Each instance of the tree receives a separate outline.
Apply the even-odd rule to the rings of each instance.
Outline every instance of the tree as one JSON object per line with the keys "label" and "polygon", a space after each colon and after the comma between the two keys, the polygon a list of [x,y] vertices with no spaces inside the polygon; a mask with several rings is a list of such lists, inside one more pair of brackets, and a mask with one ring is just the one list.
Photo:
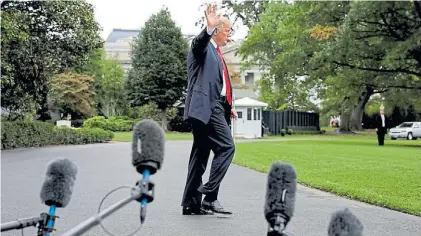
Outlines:
{"label": "tree", "polygon": [[27,93],[25,89],[19,81],[15,80],[14,77],[15,69],[11,61],[6,58],[9,54],[8,50],[8,45],[18,44],[26,41],[29,39],[28,28],[25,16],[23,13],[16,11],[2,11],[1,33],[2,31],[1,40],[1,44],[2,48],[1,53],[1,107],[7,110],[9,114],[8,118],[12,120],[23,118],[24,114],[31,112],[31,110],[35,109],[35,104],[33,103],[31,98]]}
{"label": "tree", "polygon": [[[265,5],[265,12],[258,16],[260,21],[250,28],[248,37],[240,49],[242,57],[251,59],[246,63],[257,64],[263,67],[269,68],[269,75],[275,79],[274,85],[285,91],[298,91],[302,100],[313,91],[317,91],[318,97],[324,99],[323,105],[326,112],[333,111],[341,113],[342,130],[361,129],[361,120],[365,106],[373,95],[380,93],[384,95],[394,94],[399,90],[407,90],[407,94],[420,90],[420,66],[418,57],[421,53],[420,20],[418,16],[417,4],[410,2],[389,2],[385,4],[377,2],[299,2],[292,4],[273,2]],[[408,94],[404,100],[412,103]]]}
{"label": "tree", "polygon": [[81,114],[86,118],[88,118],[95,114],[94,105],[94,97],[95,95],[93,86],[94,84],[94,78],[85,75],[70,73],[64,73],[56,76],[51,82],[51,88],[49,98],[52,107],[59,108],[59,111],[65,115],[69,113],[73,112]]}
{"label": "tree", "polygon": [[[393,74],[404,74],[404,75],[421,77],[421,20],[418,16],[413,2],[355,2],[351,3],[352,8],[349,12],[343,25],[338,31],[337,40],[335,44],[331,44],[328,51],[334,50],[338,53],[332,56],[331,61],[336,65],[360,70]],[[346,49],[337,52],[336,48]],[[374,62],[376,66],[372,66]]]}
{"label": "tree", "polygon": [[[421,67],[420,61],[421,49],[421,21],[418,17],[412,2],[386,2],[382,3],[374,2],[352,2],[349,11],[340,27],[336,27],[334,39],[327,42],[324,48],[316,56],[312,58],[312,62],[320,68],[328,66],[332,69],[330,73],[337,73],[346,70],[353,71],[347,75],[345,86],[341,90],[350,89],[360,91],[355,94],[355,102],[352,106],[350,129],[362,130],[361,121],[365,106],[371,97],[377,93],[382,93],[386,97],[400,90],[406,90],[406,94],[412,94],[411,90],[421,91],[420,77]],[[411,101],[410,97],[402,94],[407,102]],[[393,107],[398,104],[393,105],[389,99],[389,106]]]}
{"label": "tree", "polygon": [[105,113],[110,116],[122,115],[124,111],[126,101],[125,98],[125,77],[123,69],[116,59],[107,59],[103,61],[103,73],[101,77],[98,81],[99,82],[98,97],[98,101],[101,103]]}
{"label": "tree", "polygon": [[153,14],[145,24],[141,31],[142,32],[134,42],[132,49],[132,64],[133,68],[129,71],[127,89],[129,102],[132,107],[141,106],[146,104],[155,103],[162,112],[162,125],[165,130],[167,127],[166,110],[182,97],[183,93],[186,89],[187,81],[187,77],[186,62],[188,45],[182,34],[181,29],[175,25],[167,8],[163,7],[157,14]]}
{"label": "tree", "polygon": [[[233,30],[231,33],[232,36],[237,28],[241,25],[251,28],[256,23],[260,22],[260,14],[265,12],[267,6],[270,1],[268,0],[255,1],[231,0],[222,0],[221,4],[218,5],[218,10],[226,13],[224,15],[231,19],[233,24]],[[204,27],[206,22],[204,16],[202,16],[196,21],[195,25],[198,26]],[[204,7],[206,3],[201,4],[200,8]],[[285,0],[280,2],[286,2]]]}
{"label": "tree", "polygon": [[24,98],[29,97],[38,104],[36,108],[39,119],[44,120],[49,119],[47,99],[50,87],[49,81],[55,74],[62,73],[70,68],[86,63],[90,52],[102,45],[99,34],[100,28],[95,20],[92,5],[83,1],[1,1],[2,21],[1,27],[2,35],[1,49],[2,71],[2,107],[25,107],[25,102]]}
{"label": "tree", "polygon": [[76,73],[79,73],[89,75],[95,78],[95,101],[99,115],[111,116],[122,115],[125,110],[127,103],[125,97],[125,77],[124,70],[115,58],[106,58],[104,49],[100,48],[91,52],[88,63],[75,69]]}
{"label": "tree", "polygon": [[[250,65],[259,65],[261,69],[268,69],[268,77],[274,78],[271,87],[266,86],[261,88],[261,92],[264,93],[264,89],[269,89],[272,91],[278,91],[280,98],[283,96],[288,97],[288,94],[294,98],[294,104],[289,104],[289,106],[281,106],[284,108],[288,107],[297,108],[304,110],[316,110],[316,105],[309,101],[309,97],[313,96],[314,90],[318,83],[310,77],[311,66],[308,62],[312,55],[322,47],[322,42],[312,40],[309,36],[309,30],[311,26],[308,22],[308,12],[314,8],[314,3],[306,2],[300,2],[296,4],[289,4],[282,2],[275,2],[266,4],[264,13],[258,16],[260,21],[251,27],[247,38],[241,46],[239,51],[246,67]],[[274,102],[266,101],[270,103]]]}

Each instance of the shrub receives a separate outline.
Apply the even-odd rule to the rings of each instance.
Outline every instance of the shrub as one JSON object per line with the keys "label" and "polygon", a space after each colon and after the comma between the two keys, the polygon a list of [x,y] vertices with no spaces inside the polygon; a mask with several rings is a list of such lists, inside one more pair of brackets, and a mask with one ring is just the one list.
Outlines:
{"label": "shrub", "polygon": [[285,129],[282,129],[280,134],[282,135],[280,136],[285,136],[286,132]]}
{"label": "shrub", "polygon": [[288,135],[292,135],[293,134],[293,130],[292,129],[288,129],[287,132]]}
{"label": "shrub", "polygon": [[1,126],[1,145],[3,150],[8,149],[30,147],[38,147],[50,145],[85,144],[92,143],[101,143],[111,141],[114,135],[112,132],[97,128],[85,128],[75,129],[64,127],[57,127],[50,123],[35,121],[32,122],[28,121],[15,121],[17,122],[8,121],[6,122],[2,122]]}
{"label": "shrub", "polygon": [[[138,120],[138,121],[146,119],[151,119],[159,123],[163,122],[162,121],[162,112],[155,103],[149,103],[151,104],[146,104],[142,106],[130,108],[128,114],[131,118]],[[177,108],[173,107],[166,109],[166,118],[168,123],[176,117],[178,112]]]}
{"label": "shrub", "polygon": [[99,128],[105,130],[116,132],[122,132],[131,131],[133,130],[133,126],[135,125],[137,121],[129,117],[125,116],[109,117],[111,118],[106,119],[102,116],[95,116],[84,121],[83,126],[85,128]]}
{"label": "shrub", "polygon": [[296,130],[295,129],[294,134],[300,135],[298,134],[304,135],[304,134],[308,135],[317,134],[321,134],[322,132],[323,131],[311,130]]}
{"label": "shrub", "polygon": [[169,123],[168,128],[170,131],[181,132],[191,132],[192,130],[192,128],[190,124],[183,120],[183,114],[181,110],[180,109],[177,113],[177,114]]}

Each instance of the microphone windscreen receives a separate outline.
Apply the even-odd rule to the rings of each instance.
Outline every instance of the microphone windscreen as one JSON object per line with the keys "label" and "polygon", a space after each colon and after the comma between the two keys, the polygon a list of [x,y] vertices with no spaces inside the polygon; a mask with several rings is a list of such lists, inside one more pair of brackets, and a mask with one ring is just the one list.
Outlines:
{"label": "microphone windscreen", "polygon": [[148,169],[150,172],[150,174],[154,174],[157,170],[161,168],[163,161],[164,156],[165,140],[165,133],[163,129],[154,121],[149,119],[145,119],[136,124],[134,128],[132,147],[132,163],[134,167],[136,167],[137,171],[142,174],[144,170]]}
{"label": "microphone windscreen", "polygon": [[293,215],[295,207],[296,183],[296,172],[293,166],[289,164],[283,163],[277,161],[272,164],[269,172],[268,177],[265,206],[264,211],[266,219],[270,224],[273,224],[273,217],[277,214],[281,214],[286,221],[287,224]]}
{"label": "microphone windscreen", "polygon": [[49,162],[46,173],[46,178],[44,182],[40,193],[40,197],[42,202],[49,206],[54,205],[57,207],[61,207],[63,208],[67,206],[70,200],[73,191],[74,183],[76,179],[77,169],[76,165],[67,158],[58,158]]}
{"label": "microphone windscreen", "polygon": [[331,236],[362,236],[363,234],[363,227],[359,219],[354,215],[346,208],[346,209],[339,211],[335,212],[332,216],[328,229],[328,235]]}

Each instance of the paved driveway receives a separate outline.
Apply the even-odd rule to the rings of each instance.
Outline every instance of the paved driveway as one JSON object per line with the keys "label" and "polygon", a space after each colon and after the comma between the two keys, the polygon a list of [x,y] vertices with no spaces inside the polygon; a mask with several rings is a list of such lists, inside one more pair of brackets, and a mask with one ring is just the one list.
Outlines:
{"label": "paved driveway", "polygon": [[[133,185],[140,176],[131,165],[130,143],[114,143],[77,146],[68,146],[2,151],[1,176],[1,221],[4,222],[25,217],[36,216],[42,211],[48,211],[48,207],[40,203],[39,192],[44,179],[47,162],[57,157],[67,157],[74,161],[79,169],[74,191],[69,206],[64,209],[57,209],[57,214],[61,217],[56,221],[57,236],[95,213],[102,198],[107,192],[121,185]],[[186,174],[188,158],[192,141],[168,141],[162,170],[152,177],[156,184],[156,197],[154,202],[149,205],[146,221],[141,232],[135,235],[189,235],[202,236],[266,235],[267,226],[263,214],[263,209],[267,175],[234,165],[231,167],[221,187],[220,198],[222,204],[236,213],[230,218],[219,218],[212,216],[182,216],[180,204]],[[314,190],[299,186],[298,191],[295,215],[288,228],[288,232],[298,236],[316,236],[327,235],[327,227],[331,213],[348,206],[363,222],[365,227],[365,235],[376,236],[410,236],[421,235],[421,218],[349,200]],[[105,220],[106,228],[119,236],[130,232],[139,225],[139,208],[136,203],[132,203]],[[128,195],[128,190],[120,190],[105,201],[106,207]],[[100,228],[96,227],[84,235],[106,235]],[[25,229],[25,235],[34,235],[36,231],[32,228]],[[11,231],[1,235],[20,235],[20,231]],[[208,176],[208,172],[204,176],[205,181]]]}

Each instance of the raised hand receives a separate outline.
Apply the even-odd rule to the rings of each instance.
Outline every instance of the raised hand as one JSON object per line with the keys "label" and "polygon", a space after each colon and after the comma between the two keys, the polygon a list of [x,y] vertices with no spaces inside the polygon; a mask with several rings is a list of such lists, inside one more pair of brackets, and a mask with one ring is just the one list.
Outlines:
{"label": "raised hand", "polygon": [[216,4],[208,4],[206,9],[205,11],[205,15],[207,23],[207,27],[212,28],[216,28],[216,27],[219,22],[221,14],[217,14],[216,11]]}

